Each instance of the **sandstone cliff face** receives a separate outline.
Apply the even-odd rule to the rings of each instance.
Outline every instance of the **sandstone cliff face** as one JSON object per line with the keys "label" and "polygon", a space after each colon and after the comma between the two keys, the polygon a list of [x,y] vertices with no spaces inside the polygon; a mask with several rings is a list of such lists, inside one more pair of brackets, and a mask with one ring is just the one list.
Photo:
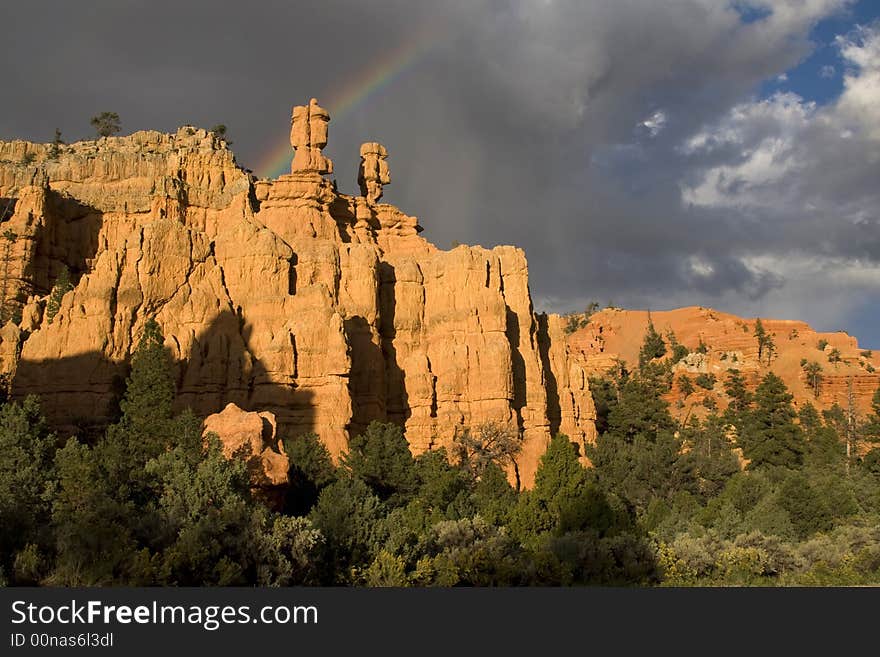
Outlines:
{"label": "sandstone cliff face", "polygon": [[[321,174],[333,165],[321,155],[323,119],[319,109],[305,114],[322,119],[306,136],[295,112],[292,133],[309,153],[291,173],[274,180],[256,180],[238,166],[223,141],[207,131],[184,127],[173,135],[149,132],[64,146],[54,160],[47,145],[0,141],[0,272],[3,276],[3,320],[11,319],[0,332],[0,364],[12,380],[12,395],[40,394],[51,423],[69,430],[90,420],[109,421],[131,351],[148,316],[158,319],[177,367],[178,403],[206,416],[234,403],[243,409],[274,413],[280,436],[315,431],[336,455],[346,446],[347,437],[376,418],[403,424],[414,452],[450,444],[455,430],[493,420],[519,428],[524,441],[517,472],[527,486],[551,432],[562,431],[580,443],[594,439],[594,411],[584,369],[569,357],[559,317],[536,315],[531,303],[525,254],[514,247],[465,247],[443,252],[422,238],[416,219],[377,199],[343,195]],[[74,284],[50,322],[46,301],[63,266],[70,270]]]}
{"label": "sandstone cliff face", "polygon": [[[836,403],[847,409],[851,387],[856,411],[864,415],[870,411],[872,397],[880,382],[880,354],[860,348],[855,338],[842,332],[827,333],[817,332],[804,322],[762,318],[762,324],[775,343],[776,353],[768,365],[765,357],[759,362],[757,341],[754,336],[755,319],[747,319],[707,308],[690,307],[650,314],[656,330],[665,336],[671,329],[681,344],[693,352],[675,366],[676,377],[684,373],[693,379],[701,373],[714,374],[718,382],[710,392],[699,387],[685,400],[676,388],[669,394],[669,401],[676,402],[681,398],[684,406],[672,408],[682,415],[705,412],[701,402],[710,395],[724,408],[728,401],[722,385],[730,367],[742,372],[752,390],[769,370],[782,378],[793,395],[796,407],[809,403],[824,411]],[[591,316],[588,326],[568,336],[574,358],[591,374],[604,374],[617,357],[635,368],[649,319],[647,311],[606,309]],[[808,379],[801,364],[802,360],[818,363],[822,368],[817,392]],[[701,342],[706,346],[706,354],[693,353]]]}

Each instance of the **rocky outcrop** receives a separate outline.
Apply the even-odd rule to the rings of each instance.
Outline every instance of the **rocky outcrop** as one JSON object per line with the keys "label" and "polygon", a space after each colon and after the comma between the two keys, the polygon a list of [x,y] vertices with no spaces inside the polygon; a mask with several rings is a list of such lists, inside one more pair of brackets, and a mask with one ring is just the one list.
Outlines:
{"label": "rocky outcrop", "polygon": [[363,143],[360,149],[361,161],[359,166],[358,181],[362,196],[366,198],[369,203],[375,203],[383,196],[383,186],[391,182],[389,169],[386,161],[387,151],[383,145],[375,142]]}
{"label": "rocky outcrop", "polygon": [[[376,418],[402,424],[415,452],[452,443],[456,430],[490,421],[514,426],[524,439],[517,472],[527,486],[550,434],[560,430],[582,443],[594,439],[594,412],[584,369],[569,357],[559,318],[535,314],[529,292],[525,253],[513,247],[460,247],[444,252],[422,238],[417,219],[378,199],[389,178],[384,147],[372,143],[363,151],[365,196],[342,195],[325,175],[333,166],[323,155],[329,116],[315,101],[292,111],[291,142],[296,151],[291,173],[272,180],[257,180],[237,165],[225,143],[213,133],[185,126],[172,135],[150,132],[64,146],[56,156],[47,145],[0,141],[0,210],[7,206],[0,229],[13,235],[0,255],[6,274],[2,309],[17,327],[2,332],[2,364],[13,381],[12,395],[40,394],[50,421],[61,429],[108,419],[131,353],[148,316],[158,320],[176,364],[178,404],[207,417],[232,403],[243,409],[273,413],[281,436],[317,432],[335,455],[345,448],[348,437]],[[44,307],[62,268],[70,270],[73,283],[50,322]]]}
{"label": "rocky outcrop", "polygon": [[269,489],[286,486],[289,482],[288,476],[289,462],[281,441],[276,438],[276,422],[273,414],[266,412],[250,412],[244,411],[231,402],[221,412],[208,416],[204,422],[204,435],[214,434],[219,438],[224,455],[228,458],[240,458],[247,463],[251,484],[254,488]]}
{"label": "rocky outcrop", "polygon": [[[782,378],[793,395],[796,407],[811,403],[822,411],[836,403],[847,409],[851,389],[855,410],[863,416],[870,412],[872,396],[880,384],[880,354],[860,347],[856,339],[843,332],[817,332],[805,322],[760,318],[764,329],[773,340],[776,349],[769,363],[765,354],[758,358],[758,343],[754,335],[756,318],[743,318],[704,307],[688,307],[669,311],[651,312],[634,310],[606,309],[592,315],[587,325],[569,336],[570,348],[576,361],[592,375],[604,374],[619,358],[633,367],[638,363],[638,355],[650,318],[656,330],[668,339],[670,333],[691,352],[674,366],[675,377],[686,375],[694,379],[701,374],[716,375],[716,384],[710,391],[697,386],[694,393],[685,396],[673,389],[668,400],[676,403],[675,410],[683,416],[706,413],[702,401],[711,396],[723,410],[729,400],[724,392],[723,383],[729,369],[739,370],[752,390],[766,373],[772,371]],[[807,378],[804,362],[818,364],[821,368],[817,387]],[[672,355],[669,349],[665,359]]]}

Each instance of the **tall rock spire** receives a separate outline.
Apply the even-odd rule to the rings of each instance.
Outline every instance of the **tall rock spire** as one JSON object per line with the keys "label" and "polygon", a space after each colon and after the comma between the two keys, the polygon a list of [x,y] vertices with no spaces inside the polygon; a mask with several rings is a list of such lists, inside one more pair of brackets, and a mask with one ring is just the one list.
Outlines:
{"label": "tall rock spire", "polygon": [[291,165],[291,173],[308,172],[321,174],[332,173],[333,169],[332,161],[323,155],[322,150],[326,145],[328,140],[328,124],[330,120],[329,111],[319,106],[316,99],[312,98],[307,106],[294,106],[292,111],[291,122],[290,142],[296,152]]}

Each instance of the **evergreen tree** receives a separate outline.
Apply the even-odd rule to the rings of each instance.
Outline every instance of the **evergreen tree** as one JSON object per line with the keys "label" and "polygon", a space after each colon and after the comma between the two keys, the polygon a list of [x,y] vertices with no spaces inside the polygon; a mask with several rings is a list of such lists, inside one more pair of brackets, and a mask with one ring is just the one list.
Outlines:
{"label": "evergreen tree", "polygon": [[380,550],[381,540],[377,534],[384,509],[380,500],[362,480],[355,478],[343,477],[324,488],[320,493],[318,501],[309,514],[309,518],[325,538],[322,550],[322,582],[329,584],[350,584],[357,580],[357,570],[368,567]]}
{"label": "evergreen tree", "polygon": [[[126,389],[120,404],[122,415],[119,421],[108,428],[103,440],[94,447],[108,482],[120,502],[129,499],[139,504],[144,502],[150,494],[151,477],[144,471],[147,462],[179,443],[182,438],[186,438],[195,454],[201,454],[199,431],[190,429],[181,431],[179,422],[172,417],[172,409],[175,393],[175,386],[171,373],[171,362],[163,345],[164,339],[158,324],[152,317],[145,324],[141,338],[132,356],[131,370],[126,382]],[[195,418],[189,418],[193,423],[200,424]]]}
{"label": "evergreen tree", "polygon": [[284,448],[290,463],[288,478],[290,483],[285,496],[285,511],[292,515],[305,515],[317,501],[320,491],[336,479],[336,471],[329,452],[316,434],[311,433],[291,438],[283,439]]}
{"label": "evergreen tree", "polygon": [[426,513],[439,520],[452,519],[472,515],[474,509],[470,499],[470,490],[471,478],[465,471],[450,464],[445,448],[442,447],[424,452],[415,459],[415,467],[418,483],[417,499],[424,506]]}
{"label": "evergreen tree", "polygon": [[758,347],[758,360],[761,361],[764,354],[767,343],[768,334],[767,333],[760,318],[756,318],[755,327],[753,334],[757,341]]}
{"label": "evergreen tree", "polygon": [[678,387],[679,391],[685,399],[689,396],[694,393],[695,389],[693,381],[689,376],[682,374],[678,379]]}
{"label": "evergreen tree", "polygon": [[787,513],[798,536],[802,539],[818,531],[824,531],[831,528],[833,519],[832,514],[822,497],[803,473],[795,472],[787,476],[780,487],[778,496],[779,504]]}
{"label": "evergreen tree", "polygon": [[662,357],[666,352],[666,345],[662,337],[656,330],[651,319],[649,313],[648,324],[641,349],[639,355],[639,367],[643,367],[648,363],[654,359]]}
{"label": "evergreen tree", "polygon": [[742,374],[737,370],[730,369],[724,384],[725,393],[731,398],[730,407],[733,412],[737,414],[742,413],[748,409],[752,402],[752,395],[747,391],[745,380]]}
{"label": "evergreen tree", "polygon": [[682,445],[688,449],[682,454],[680,469],[689,471],[696,485],[695,490],[687,491],[706,498],[716,495],[723,487],[730,476],[739,471],[739,463],[727,438],[727,423],[715,413],[711,413],[703,422],[694,417],[681,432]]}
{"label": "evergreen tree", "polygon": [[500,526],[508,524],[510,514],[517,500],[517,493],[511,485],[502,469],[496,464],[490,464],[484,471],[474,487],[473,495],[477,513],[489,523]]}
{"label": "evergreen tree", "polygon": [[56,562],[51,583],[64,586],[97,586],[131,582],[136,570],[134,566],[139,549],[130,525],[137,514],[136,508],[130,500],[120,500],[105,473],[100,454],[72,437],[63,448],[56,453],[55,464],[59,482],[57,491],[53,498],[52,516],[55,539]]}
{"label": "evergreen tree", "polygon": [[175,385],[171,375],[171,365],[164,343],[164,338],[159,325],[154,318],[149,318],[146,322],[138,345],[132,357],[131,371],[126,383],[126,391],[120,406],[122,413],[122,422],[136,431],[149,431],[153,427],[160,426],[172,416],[172,406],[175,394]]}
{"label": "evergreen tree", "polygon": [[745,455],[750,461],[749,468],[755,468],[764,465],[772,465],[796,468],[802,464],[804,451],[804,437],[800,428],[794,421],[796,414],[792,405],[793,396],[789,393],[781,378],[771,372],[764,377],[755,394],[755,407],[750,413],[740,432],[739,441]]}
{"label": "evergreen tree", "polygon": [[227,139],[227,126],[224,124],[215,124],[209,131],[225,141],[228,146],[230,146],[234,143]]}
{"label": "evergreen tree", "polygon": [[51,160],[57,160],[60,154],[60,147],[65,143],[62,139],[62,134],[60,129],[56,128],[53,140],[50,144],[48,154],[48,158]]}
{"label": "evergreen tree", "polygon": [[607,532],[614,524],[614,514],[603,492],[592,482],[586,470],[580,463],[577,448],[565,435],[557,434],[550,442],[538,465],[533,489],[522,494],[512,520],[513,531],[522,537],[536,536],[548,532],[563,533],[591,528],[600,534]]}
{"label": "evergreen tree", "polygon": [[50,498],[54,491],[56,481],[54,469],[55,436],[48,429],[41,415],[38,399],[30,395],[21,404],[13,402],[0,405],[0,516],[0,572],[4,571],[13,573],[13,583],[33,584],[37,581],[17,581],[13,566],[17,555],[30,545],[35,550],[44,551],[52,546],[48,525],[51,511]]}
{"label": "evergreen tree", "polygon": [[120,118],[118,114],[114,112],[107,112],[105,111],[93,117],[90,121],[91,125],[96,129],[97,137],[99,138],[112,136],[118,133],[121,129]]}
{"label": "evergreen tree", "polygon": [[880,443],[880,387],[879,385],[872,398],[872,412],[867,419],[865,424],[864,431],[867,441],[873,443]]}
{"label": "evergreen tree", "polygon": [[814,361],[806,363],[802,366],[806,379],[807,383],[812,391],[815,398],[819,397],[822,378],[822,366],[817,362]]}
{"label": "evergreen tree", "polygon": [[73,288],[68,267],[63,264],[53,287],[46,307],[46,316],[47,322],[51,324],[60,309],[61,302],[65,294]]}
{"label": "evergreen tree", "polygon": [[350,438],[348,452],[342,455],[342,464],[352,476],[364,482],[383,500],[388,501],[391,506],[405,504],[416,491],[418,483],[414,460],[401,428],[397,424],[374,421],[369,425],[364,433]]}
{"label": "evergreen tree", "polygon": [[663,397],[666,391],[665,382],[648,368],[637,375],[630,377],[620,390],[620,399],[609,415],[607,432],[598,437],[595,446],[587,446],[587,454],[592,462],[600,482],[605,488],[624,497],[641,510],[645,510],[652,497],[666,498],[677,486],[693,486],[693,475],[688,470],[689,462],[681,457],[681,444],[674,434],[677,426]]}

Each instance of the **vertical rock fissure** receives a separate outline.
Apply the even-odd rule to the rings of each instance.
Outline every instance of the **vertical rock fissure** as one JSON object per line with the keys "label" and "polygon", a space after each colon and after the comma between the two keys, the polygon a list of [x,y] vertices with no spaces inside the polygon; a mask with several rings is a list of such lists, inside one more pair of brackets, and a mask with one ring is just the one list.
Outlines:
{"label": "vertical rock fissure", "polygon": [[551,339],[549,334],[548,319],[546,314],[542,313],[537,316],[537,342],[542,368],[547,400],[546,407],[546,413],[549,424],[551,436],[555,436],[559,431],[561,424],[561,407],[557,381],[556,377],[553,371],[550,356]]}

